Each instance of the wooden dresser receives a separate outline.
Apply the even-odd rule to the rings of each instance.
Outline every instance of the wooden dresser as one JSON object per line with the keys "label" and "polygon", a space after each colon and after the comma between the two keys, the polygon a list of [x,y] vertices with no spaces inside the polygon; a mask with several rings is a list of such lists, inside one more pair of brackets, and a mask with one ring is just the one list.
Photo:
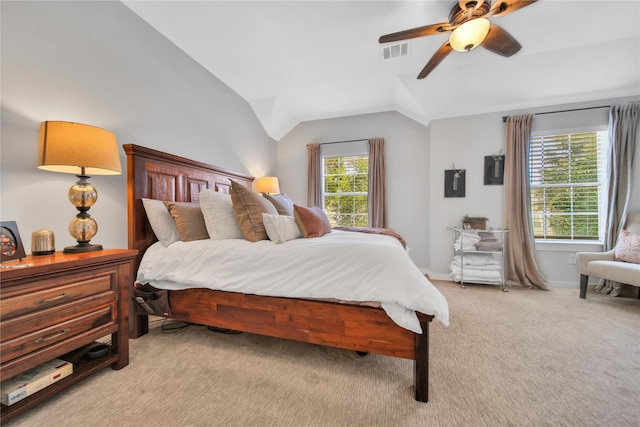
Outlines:
{"label": "wooden dresser", "polygon": [[[138,251],[113,249],[79,254],[64,254],[60,252],[44,256],[28,256],[20,261],[3,262],[0,272],[0,379],[3,381],[55,358],[65,358],[73,363],[73,374],[10,406],[1,405],[1,423],[34,406],[72,384],[109,365],[114,369],[121,369],[129,363],[128,328],[129,292],[133,274],[133,260]],[[89,359],[86,354],[99,338],[107,337],[111,334],[111,347],[107,355],[94,359]]]}

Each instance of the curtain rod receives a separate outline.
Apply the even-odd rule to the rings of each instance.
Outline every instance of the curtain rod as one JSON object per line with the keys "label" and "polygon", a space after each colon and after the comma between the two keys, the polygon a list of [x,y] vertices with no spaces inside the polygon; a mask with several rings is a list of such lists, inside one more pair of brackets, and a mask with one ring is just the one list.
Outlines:
{"label": "curtain rod", "polygon": [[[329,142],[319,143],[319,145],[328,145],[342,143],[357,142],[364,141],[368,141],[368,139],[355,139],[353,140],[335,141]],[[309,145],[308,143],[307,145]]]}
{"label": "curtain rod", "polygon": [[[552,111],[536,113],[533,115],[541,115],[558,113],[567,112],[568,112],[597,109],[604,108],[608,108],[611,106],[609,105],[605,105],[603,106],[585,107],[583,108],[571,109]],[[503,123],[507,121],[507,119],[511,116],[503,116],[502,119]]]}

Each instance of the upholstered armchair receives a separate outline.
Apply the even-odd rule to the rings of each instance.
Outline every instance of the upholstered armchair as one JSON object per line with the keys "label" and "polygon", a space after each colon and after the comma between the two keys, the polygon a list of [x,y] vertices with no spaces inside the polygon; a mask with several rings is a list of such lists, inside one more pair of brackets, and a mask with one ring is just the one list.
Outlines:
{"label": "upholstered armchair", "polygon": [[640,287],[640,249],[639,245],[640,221],[640,213],[630,213],[619,238],[617,248],[604,252],[577,252],[577,261],[579,265],[580,277],[580,298],[586,298],[587,285],[589,276]]}

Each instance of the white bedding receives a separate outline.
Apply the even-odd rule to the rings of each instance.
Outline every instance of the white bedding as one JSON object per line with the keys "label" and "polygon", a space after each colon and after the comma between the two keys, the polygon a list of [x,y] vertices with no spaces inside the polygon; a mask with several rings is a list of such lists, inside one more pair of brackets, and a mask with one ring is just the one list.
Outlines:
{"label": "white bedding", "polygon": [[280,245],[267,240],[250,242],[243,239],[180,241],[165,247],[160,243],[153,244],[145,253],[137,274],[137,282],[148,283],[157,288],[176,290],[190,288],[205,288],[269,296],[300,298],[340,299],[347,301],[377,301],[395,323],[416,333],[422,333],[415,311],[432,315],[444,325],[448,325],[448,304],[444,297],[416,267],[398,240],[389,236],[335,230],[319,238],[290,240]]}

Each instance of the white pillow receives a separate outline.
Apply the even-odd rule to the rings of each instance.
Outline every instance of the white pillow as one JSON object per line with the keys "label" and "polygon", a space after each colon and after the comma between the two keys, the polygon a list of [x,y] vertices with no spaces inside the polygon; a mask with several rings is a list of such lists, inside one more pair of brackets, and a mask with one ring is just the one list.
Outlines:
{"label": "white pillow", "polygon": [[232,239],[244,239],[244,236],[237,222],[230,195],[207,189],[199,192],[199,201],[205,222],[206,229],[211,240]]}
{"label": "white pillow", "polygon": [[294,217],[282,215],[277,215],[265,213],[262,213],[263,221],[266,232],[270,240],[276,243],[282,243],[286,241],[303,237],[299,227],[296,223]]}
{"label": "white pillow", "polygon": [[148,219],[152,229],[157,238],[165,247],[175,242],[180,240],[178,233],[177,228],[173,219],[163,201],[151,199],[142,198],[143,205]]}

